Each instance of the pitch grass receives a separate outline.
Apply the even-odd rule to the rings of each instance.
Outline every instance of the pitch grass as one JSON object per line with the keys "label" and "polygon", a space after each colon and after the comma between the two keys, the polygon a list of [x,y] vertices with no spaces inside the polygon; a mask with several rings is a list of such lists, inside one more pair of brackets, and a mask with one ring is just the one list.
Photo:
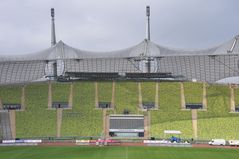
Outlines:
{"label": "pitch grass", "polygon": [[239,149],[226,149],[218,148],[220,149],[210,148],[178,148],[156,147],[0,147],[0,159],[60,159],[238,159]]}

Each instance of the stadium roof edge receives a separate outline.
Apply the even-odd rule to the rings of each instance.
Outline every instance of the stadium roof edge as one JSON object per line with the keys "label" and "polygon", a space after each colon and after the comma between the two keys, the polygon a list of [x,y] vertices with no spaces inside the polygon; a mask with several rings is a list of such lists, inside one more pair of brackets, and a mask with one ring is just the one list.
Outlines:
{"label": "stadium roof edge", "polygon": [[77,48],[72,47],[66,44],[61,40],[51,47],[41,51],[34,53],[19,55],[10,56],[8,55],[0,55],[0,62],[7,61],[18,61],[41,60],[46,60],[69,59],[78,59],[101,58],[123,58],[146,57],[155,57],[174,56],[207,55],[212,55],[235,54],[239,54],[239,45],[238,36],[235,36],[234,38],[220,45],[206,49],[189,50],[187,49],[177,49],[169,47],[162,46],[155,43],[146,39],[138,44],[131,47],[119,50],[109,51],[103,51],[99,52],[82,50]]}

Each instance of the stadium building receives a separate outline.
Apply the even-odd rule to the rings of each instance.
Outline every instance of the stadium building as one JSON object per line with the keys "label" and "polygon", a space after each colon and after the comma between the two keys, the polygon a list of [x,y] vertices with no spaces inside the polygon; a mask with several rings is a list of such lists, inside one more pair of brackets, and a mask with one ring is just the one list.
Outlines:
{"label": "stadium building", "polygon": [[239,62],[238,60],[239,46],[238,36],[220,45],[207,49],[197,50],[175,49],[159,45],[150,40],[150,12],[148,7],[146,12],[148,25],[147,38],[138,44],[129,48],[108,52],[94,52],[82,50],[69,46],[62,41],[56,42],[54,18],[54,9],[51,10],[52,24],[52,36],[51,47],[42,51],[30,54],[12,56],[0,55],[0,85],[22,83],[27,83],[42,80],[46,80],[54,78],[60,80],[91,79],[152,79],[183,80],[208,82],[212,83],[226,78],[238,76]]}
{"label": "stadium building", "polygon": [[[31,138],[37,138],[47,140],[54,138],[78,139],[85,138],[143,138],[148,139],[152,137],[166,138],[173,132],[186,139],[200,139],[205,140],[216,138],[237,139],[239,130],[239,87],[235,85],[218,85],[213,83],[221,80],[238,76],[239,62],[239,35],[227,42],[212,48],[201,50],[187,50],[168,48],[152,42],[150,38],[150,11],[148,6],[146,10],[147,20],[147,36],[141,43],[126,49],[108,52],[94,52],[82,50],[69,46],[62,41],[56,42],[54,18],[54,9],[51,9],[52,24],[51,47],[40,52],[24,55],[8,56],[0,55],[0,139]],[[174,82],[160,82],[162,81],[176,81]]]}

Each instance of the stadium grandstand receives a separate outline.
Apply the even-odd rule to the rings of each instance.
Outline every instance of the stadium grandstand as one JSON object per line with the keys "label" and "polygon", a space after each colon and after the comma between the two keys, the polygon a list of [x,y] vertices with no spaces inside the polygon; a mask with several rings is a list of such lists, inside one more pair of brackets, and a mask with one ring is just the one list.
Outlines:
{"label": "stadium grandstand", "polygon": [[181,137],[187,139],[209,139],[214,138],[237,139],[239,135],[239,115],[239,90],[237,85],[219,85],[215,83],[224,79],[238,76],[239,66],[239,43],[238,36],[220,45],[208,49],[198,50],[191,50],[175,49],[159,45],[150,40],[150,11],[148,6],[146,10],[147,20],[147,36],[142,42],[129,48],[108,52],[94,52],[82,50],[69,46],[62,41],[56,42],[54,15],[54,8],[51,9],[52,26],[51,47],[36,53],[12,56],[0,55],[0,139],[29,138],[65,138],[69,137],[78,138],[112,138],[143,138],[148,139],[152,137],[163,138],[169,137],[163,132],[171,132],[180,131]]}

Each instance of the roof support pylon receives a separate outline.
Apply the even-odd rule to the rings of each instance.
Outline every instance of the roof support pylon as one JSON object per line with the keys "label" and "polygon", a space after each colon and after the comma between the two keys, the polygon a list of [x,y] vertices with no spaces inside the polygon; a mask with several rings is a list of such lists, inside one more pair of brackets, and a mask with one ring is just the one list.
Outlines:
{"label": "roof support pylon", "polygon": [[52,17],[51,22],[51,46],[54,46],[56,43],[56,39],[55,28],[54,15],[55,17],[54,8],[51,8],[51,19]]}

